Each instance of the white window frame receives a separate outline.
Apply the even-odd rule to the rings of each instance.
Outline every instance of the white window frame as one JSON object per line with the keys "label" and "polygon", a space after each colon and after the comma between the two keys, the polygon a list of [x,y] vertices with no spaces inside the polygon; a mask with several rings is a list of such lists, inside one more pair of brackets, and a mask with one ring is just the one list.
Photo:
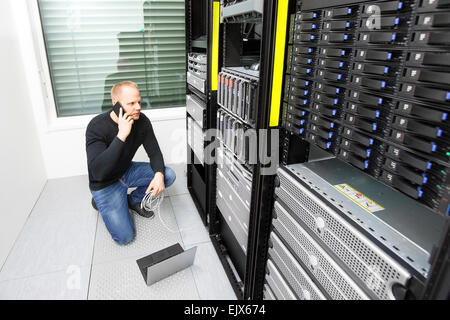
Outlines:
{"label": "white window frame", "polygon": [[[47,53],[38,4],[37,0],[26,1],[28,9],[28,14],[30,21],[31,30],[39,73],[41,83],[44,96],[44,100],[45,110],[44,110],[47,126],[45,130],[47,132],[86,128],[89,122],[97,114],[89,115],[72,116],[64,117],[58,117],[56,110],[56,101],[54,95],[48,61],[47,57]],[[152,122],[161,121],[173,120],[186,118],[186,106],[182,107],[175,107],[147,110],[141,110]]]}

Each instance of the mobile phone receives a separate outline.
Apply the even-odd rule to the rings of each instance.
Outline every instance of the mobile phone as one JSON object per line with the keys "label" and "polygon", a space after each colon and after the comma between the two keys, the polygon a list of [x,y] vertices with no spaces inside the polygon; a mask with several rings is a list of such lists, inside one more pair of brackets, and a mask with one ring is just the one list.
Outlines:
{"label": "mobile phone", "polygon": [[117,102],[113,107],[113,110],[117,116],[118,117],[119,117],[120,111],[121,107],[122,108],[122,112],[123,116],[125,114],[125,110],[124,109],[120,103],[121,102]]}

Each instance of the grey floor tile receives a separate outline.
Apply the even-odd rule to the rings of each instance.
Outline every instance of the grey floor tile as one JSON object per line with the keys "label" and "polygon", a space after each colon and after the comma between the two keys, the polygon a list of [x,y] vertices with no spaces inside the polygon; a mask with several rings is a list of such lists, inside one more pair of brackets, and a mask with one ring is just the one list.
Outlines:
{"label": "grey floor tile", "polygon": [[204,225],[190,195],[191,194],[185,194],[170,197],[173,209],[180,231],[183,242],[185,246],[189,246],[195,244],[210,242],[211,241],[209,236],[208,231]]}
{"label": "grey floor tile", "polygon": [[181,194],[183,195],[178,195],[172,196],[170,197],[172,205],[174,209],[182,209],[188,211],[198,212],[190,194]]}
{"label": "grey floor tile", "polygon": [[141,300],[185,300],[189,299],[196,300],[199,298],[191,268],[185,269],[148,287],[141,274],[136,262],[139,257],[128,258],[128,259],[95,265],[93,266],[89,291],[89,300],[112,300],[121,299],[126,300],[130,299]]}
{"label": "grey floor tile", "polygon": [[25,278],[0,282],[0,299],[3,300],[87,300],[90,267],[68,266],[67,270]]}
{"label": "grey floor tile", "polygon": [[39,198],[30,215],[30,217],[37,217],[47,215],[58,215],[62,212],[76,212],[82,214],[89,214],[96,211],[91,207],[91,194],[89,190],[89,183],[87,174],[82,176],[78,176],[66,178],[48,180]]}
{"label": "grey floor tile", "polygon": [[16,279],[37,275],[66,270],[69,265],[76,265],[81,267],[91,265],[96,226],[98,215],[97,213],[84,214],[73,211],[66,211],[56,215],[46,215],[35,217],[30,217],[26,223],[7,259],[0,273],[0,281]]}
{"label": "grey floor tile", "polygon": [[167,189],[168,195],[171,196],[188,193],[187,184],[187,174],[186,176],[187,169],[187,165],[184,163],[179,163],[175,164],[168,164],[167,166],[171,168],[175,171],[177,177],[173,185],[168,188]]}
{"label": "grey floor tile", "polygon": [[[113,241],[100,216],[90,205],[91,195],[88,188],[88,176],[49,180],[34,209],[24,227],[0,274],[0,299],[87,299],[133,299],[236,299],[234,293],[212,245],[207,230],[203,225],[195,205],[185,187],[185,164],[171,167],[177,172],[178,185],[173,185],[169,190],[158,214],[151,221],[132,213],[136,228],[136,237],[132,243],[126,246],[119,246]],[[193,266],[155,284],[147,288],[136,263],[137,259],[178,242],[185,248],[198,245],[196,260]]]}
{"label": "grey floor tile", "polygon": [[191,268],[192,269],[199,294],[201,300],[236,300],[237,298],[214,248],[212,243],[197,244],[196,258],[194,264]]}
{"label": "grey floor tile", "polygon": [[129,257],[141,255],[145,256],[152,253],[174,244],[178,242],[182,245],[182,241],[170,202],[169,197],[165,197],[159,212],[155,212],[155,217],[151,219],[144,218],[138,215],[133,212],[131,213],[135,223],[136,237],[131,243],[124,246],[118,244],[114,241],[106,228],[101,216],[98,223],[95,244],[93,264],[97,264],[119,260]]}

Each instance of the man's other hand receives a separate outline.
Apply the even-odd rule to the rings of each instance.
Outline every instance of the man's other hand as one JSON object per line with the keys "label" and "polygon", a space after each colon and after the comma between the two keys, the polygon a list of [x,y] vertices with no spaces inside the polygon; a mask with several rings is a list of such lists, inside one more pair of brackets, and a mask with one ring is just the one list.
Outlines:
{"label": "man's other hand", "polygon": [[149,185],[149,186],[146,191],[146,194],[153,190],[153,195],[155,196],[164,191],[165,187],[164,180],[164,176],[161,172],[157,172],[152,180]]}

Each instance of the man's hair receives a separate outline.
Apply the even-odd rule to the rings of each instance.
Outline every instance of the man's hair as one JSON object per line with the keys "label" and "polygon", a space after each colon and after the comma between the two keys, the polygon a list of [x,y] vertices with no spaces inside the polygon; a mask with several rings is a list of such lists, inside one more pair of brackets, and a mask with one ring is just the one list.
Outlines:
{"label": "man's hair", "polygon": [[135,82],[129,81],[124,81],[117,83],[112,87],[111,92],[111,98],[114,103],[114,100],[118,100],[118,96],[119,96],[121,91],[123,87],[127,86],[129,87],[133,87],[139,90],[138,86]]}

